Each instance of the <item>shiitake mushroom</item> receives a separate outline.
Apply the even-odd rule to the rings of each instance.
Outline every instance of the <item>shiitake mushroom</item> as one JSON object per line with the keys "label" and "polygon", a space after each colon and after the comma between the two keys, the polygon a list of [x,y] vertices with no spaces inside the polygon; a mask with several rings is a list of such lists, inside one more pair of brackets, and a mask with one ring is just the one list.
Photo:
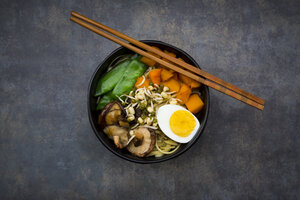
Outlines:
{"label": "shiitake mushroom", "polygon": [[110,126],[106,126],[103,130],[108,136],[109,138],[113,140],[116,146],[116,147],[121,149],[127,146],[128,145],[129,137],[129,133],[127,128],[119,126],[120,125],[108,125]]}
{"label": "shiitake mushroom", "polygon": [[[129,124],[126,120],[126,113],[122,105],[119,102],[115,101],[106,105],[99,116],[98,124],[99,123],[103,129],[103,130],[108,137],[113,140],[116,147],[121,149],[126,147],[129,152],[139,157],[144,157],[153,150],[155,142],[155,134],[153,130],[143,127],[141,127],[134,129],[134,137],[130,143],[129,139],[130,135],[129,134]],[[136,119],[142,115],[141,109],[135,109],[135,117]]]}
{"label": "shiitake mushroom", "polygon": [[109,138],[113,140],[117,148],[123,148],[127,146],[128,145],[129,137],[129,124],[125,119],[125,111],[123,107],[119,102],[115,101],[106,105],[99,116],[98,122],[103,129],[103,131],[107,134]]}
{"label": "shiitake mushroom", "polygon": [[127,122],[125,118],[126,114],[124,109],[122,105],[117,101],[113,101],[105,106],[99,116],[98,122],[102,128],[103,128],[109,125],[119,125],[125,127],[129,127],[129,123]]}
{"label": "shiitake mushroom", "polygon": [[128,147],[127,145],[127,150],[133,154],[139,157],[143,157],[145,156],[153,150],[155,143],[155,135],[154,131],[148,128],[144,127],[140,127],[134,130],[134,134],[136,135],[136,138],[134,138],[133,142],[129,143]]}

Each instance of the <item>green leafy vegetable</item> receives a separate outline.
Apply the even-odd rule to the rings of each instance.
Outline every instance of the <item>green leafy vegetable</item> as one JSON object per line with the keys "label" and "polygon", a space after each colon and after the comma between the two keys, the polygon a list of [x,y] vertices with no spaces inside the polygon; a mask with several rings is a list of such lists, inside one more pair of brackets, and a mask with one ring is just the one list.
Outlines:
{"label": "green leafy vegetable", "polygon": [[126,71],[121,79],[117,84],[113,90],[112,93],[113,96],[119,96],[123,94],[128,94],[132,89],[138,77],[140,76],[146,71],[147,67],[144,63],[141,62],[136,60],[132,60],[128,66],[126,67]]}
{"label": "green leafy vegetable", "polygon": [[129,64],[131,60],[129,59],[128,59],[118,64],[118,65],[103,76],[98,83],[97,88],[95,94],[95,96],[99,96],[106,93],[110,91],[115,87],[122,77],[124,73],[126,70],[127,65]]}
{"label": "green leafy vegetable", "polygon": [[[119,97],[124,94],[128,94],[133,88],[136,81],[139,76],[143,75],[147,68],[147,66],[143,63],[135,59],[133,60],[128,60],[129,64],[124,68],[127,69],[123,72],[122,76],[118,78],[118,81],[114,87],[112,91],[109,92],[104,94],[101,98],[97,106],[97,110],[100,110],[104,108],[106,104],[107,104],[114,100],[118,99],[117,96]],[[110,80],[115,81],[115,78],[108,78],[105,80]],[[111,87],[111,85],[107,83],[106,88]],[[99,88],[102,88],[102,86],[98,84]],[[102,84],[106,84],[106,81],[102,83]]]}
{"label": "green leafy vegetable", "polygon": [[111,92],[104,94],[101,98],[98,104],[96,109],[99,110],[103,109],[105,106],[107,104],[111,102],[117,98],[113,96]]}

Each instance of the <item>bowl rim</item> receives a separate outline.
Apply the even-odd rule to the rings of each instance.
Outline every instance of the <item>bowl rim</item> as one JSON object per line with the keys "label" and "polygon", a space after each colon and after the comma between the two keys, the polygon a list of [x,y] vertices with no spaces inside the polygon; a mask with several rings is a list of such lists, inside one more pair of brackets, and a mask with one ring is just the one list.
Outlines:
{"label": "bowl rim", "polygon": [[[98,66],[91,77],[88,87],[87,100],[87,105],[89,120],[95,135],[106,148],[114,154],[123,159],[131,162],[143,164],[147,164],[158,163],[166,161],[175,158],[184,153],[192,147],[198,140],[204,131],[207,121],[209,113],[210,107],[210,98],[209,89],[208,87],[204,85],[205,91],[206,89],[207,109],[202,124],[203,124],[198,131],[199,135],[198,133],[191,141],[191,143],[187,143],[187,146],[179,152],[177,154],[175,153],[167,157],[163,157],[159,159],[155,160],[136,160],[125,156],[120,153],[115,151],[103,141],[98,132],[94,124],[92,117],[90,101],[91,91],[91,87],[94,79],[97,73],[104,63],[112,56],[117,52],[126,47],[121,46],[114,50],[107,56],[105,58]],[[181,52],[183,54],[194,63],[196,67],[201,69],[197,62],[187,53],[183,50],[179,48],[164,42],[156,40],[140,40],[140,42],[147,43],[154,43],[166,46],[176,50],[177,51]]]}

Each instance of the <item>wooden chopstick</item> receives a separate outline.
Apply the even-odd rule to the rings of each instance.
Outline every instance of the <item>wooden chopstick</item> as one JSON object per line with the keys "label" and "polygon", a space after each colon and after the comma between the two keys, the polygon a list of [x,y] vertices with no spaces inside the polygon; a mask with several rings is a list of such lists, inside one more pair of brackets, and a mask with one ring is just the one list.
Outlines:
{"label": "wooden chopstick", "polygon": [[96,28],[73,16],[72,17],[71,15],[70,20],[96,33],[112,41],[133,51],[139,54],[155,61],[173,70],[191,78],[201,83],[217,90],[228,95],[256,108],[263,110],[264,106],[254,101],[234,92],[230,90],[203,78],[196,75],[179,67],[172,64],[163,60],[144,51],[134,46],[108,34]]}
{"label": "wooden chopstick", "polygon": [[246,91],[239,88],[238,87],[219,78],[202,70],[191,65],[185,62],[175,58],[146,44],[136,40],[128,36],[102,24],[86,17],[76,12],[72,11],[71,15],[76,17],[91,24],[108,32],[133,44],[141,48],[156,54],[180,66],[204,77],[205,78],[217,83],[221,85],[226,88],[227,88],[260,104],[264,105],[265,101],[262,99]]}

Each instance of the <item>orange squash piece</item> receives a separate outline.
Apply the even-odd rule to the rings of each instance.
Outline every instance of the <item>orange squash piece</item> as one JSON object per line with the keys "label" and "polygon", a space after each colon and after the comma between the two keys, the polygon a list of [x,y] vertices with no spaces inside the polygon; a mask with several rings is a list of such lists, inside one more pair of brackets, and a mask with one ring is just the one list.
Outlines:
{"label": "orange squash piece", "polygon": [[142,84],[142,82],[144,79],[144,77],[142,76],[138,78],[135,84],[135,87],[138,88],[145,88],[143,87],[147,88],[148,87],[150,83],[149,79],[145,78],[145,80]]}
{"label": "orange squash piece", "polygon": [[175,72],[172,74],[174,74],[173,77],[174,79],[179,80],[179,73]]}
{"label": "orange squash piece", "polygon": [[172,91],[178,92],[180,89],[180,82],[176,80],[173,78],[169,79],[169,80],[162,83],[162,85],[163,85],[169,88],[171,92]]}
{"label": "orange squash piece", "polygon": [[[180,76],[180,80],[191,87],[193,90],[193,88],[197,88],[201,86],[201,83],[198,82],[186,76],[179,74]],[[181,61],[185,62],[182,58],[178,58],[178,60],[182,60]]]}
{"label": "orange squash piece", "polygon": [[[167,68],[169,69],[166,69],[174,75],[175,71],[171,69]],[[167,61],[168,62],[172,64],[171,62]]]}
{"label": "orange squash piece", "polygon": [[190,95],[190,96],[188,100],[185,104],[190,112],[195,113],[193,114],[197,113],[203,108],[204,104],[202,100],[201,99],[198,94],[194,94]]}
{"label": "orange squash piece", "polygon": [[161,73],[162,69],[153,69],[155,70],[151,70],[148,75],[149,75],[149,77],[152,83],[155,84],[160,85],[161,77]]}
{"label": "orange squash piece", "polygon": [[140,61],[149,66],[154,66],[156,62],[153,60],[146,57],[142,56],[140,60]]}
{"label": "orange squash piece", "polygon": [[[176,58],[176,54],[173,53],[168,51],[164,50],[164,54],[165,53],[172,57]],[[156,66],[159,67],[164,67],[164,66],[158,63],[156,63]],[[164,58],[161,59],[172,64],[173,63],[168,60]]]}
{"label": "orange squash piece", "polygon": [[165,53],[172,57],[176,58],[176,54],[173,53],[166,50],[164,50],[164,54]]}
{"label": "orange squash piece", "polygon": [[[155,46],[151,46],[151,47],[160,51],[163,51],[161,49]],[[160,56],[157,57],[162,58]]]}
{"label": "orange squash piece", "polygon": [[172,77],[173,77],[174,74],[168,70],[166,69],[162,69],[161,74],[161,79],[162,81],[166,81],[170,79]]}
{"label": "orange squash piece", "polygon": [[183,83],[182,85],[181,83],[181,87],[176,97],[176,98],[181,100],[180,102],[181,104],[185,104],[188,100],[192,91],[190,87],[187,85]]}
{"label": "orange squash piece", "polygon": [[179,79],[184,83],[189,86],[191,86],[191,84],[193,80],[193,79],[190,78],[182,74],[179,74]]}
{"label": "orange squash piece", "polygon": [[[159,63],[156,63],[155,67],[156,66],[162,68],[166,67],[165,66]],[[172,64],[173,63],[168,60],[164,58],[162,58],[160,59],[164,61]]]}
{"label": "orange squash piece", "polygon": [[[148,51],[146,52],[158,58],[160,58],[162,57],[152,52]],[[155,47],[152,48],[154,48],[161,51],[159,48]]]}
{"label": "orange squash piece", "polygon": [[[153,66],[157,64],[155,61],[146,57],[142,56],[140,60],[142,62],[149,66]],[[160,58],[162,57],[154,53],[147,51],[148,53],[158,58]],[[157,47],[153,46],[152,47],[160,51],[163,51]]]}
{"label": "orange squash piece", "polygon": [[193,88],[197,88],[201,86],[201,83],[198,82],[194,80],[193,79],[190,86],[193,90]]}

